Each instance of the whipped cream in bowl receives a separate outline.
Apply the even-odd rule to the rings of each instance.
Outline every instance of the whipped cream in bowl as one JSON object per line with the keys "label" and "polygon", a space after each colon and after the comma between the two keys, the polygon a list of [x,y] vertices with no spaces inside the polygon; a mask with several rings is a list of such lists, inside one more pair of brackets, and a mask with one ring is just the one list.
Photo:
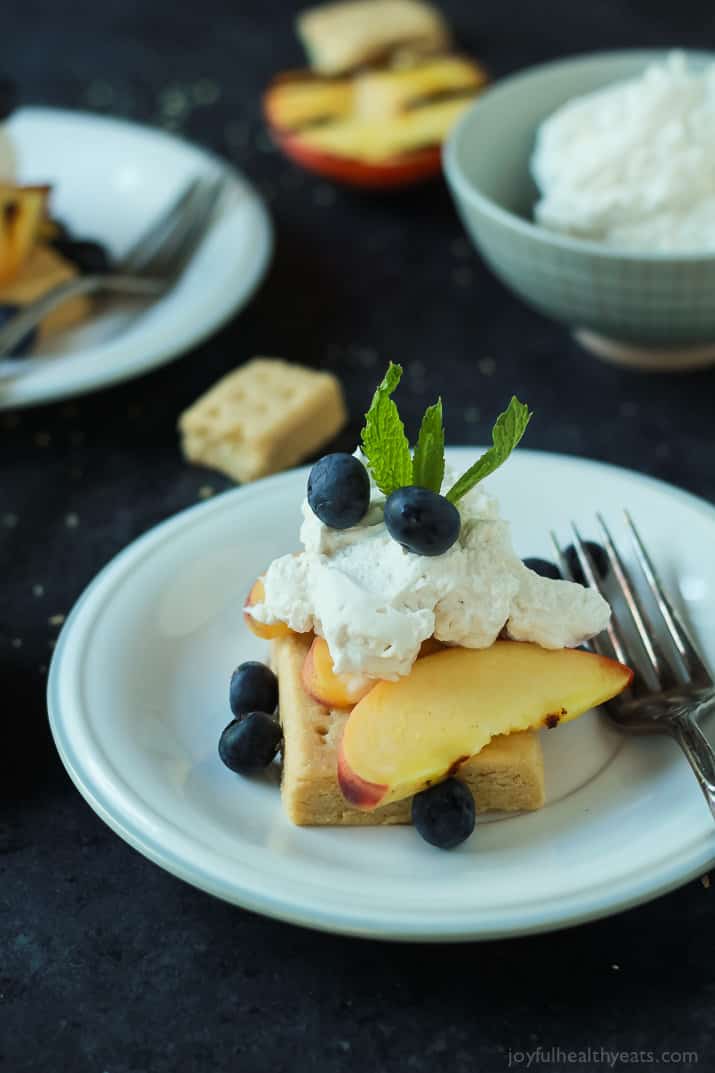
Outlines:
{"label": "whipped cream in bowl", "polygon": [[[260,623],[285,622],[292,630],[303,633],[313,631],[326,640],[336,672],[393,680],[409,673],[424,641],[431,636],[447,644],[479,649],[491,646],[504,629],[513,640],[532,641],[546,648],[576,646],[605,628],[611,611],[599,593],[571,582],[546,579],[527,569],[513,550],[508,523],[499,517],[498,502],[480,484],[460,500],[461,529],[457,541],[442,555],[428,557],[408,552],[388,533],[383,517],[385,498],[371,480],[370,508],[360,524],[345,530],[332,529],[320,522],[305,499],[300,537],[304,551],[274,560],[263,577],[265,600],[246,609]],[[449,488],[454,474],[446,473],[442,490]]]}
{"label": "whipped cream in bowl", "polygon": [[651,64],[641,75],[569,100],[540,125],[530,168],[541,195],[534,209],[536,222],[548,229],[626,249],[653,251],[678,251],[715,250],[715,62],[697,70],[689,65],[683,53],[673,52],[662,62]]}

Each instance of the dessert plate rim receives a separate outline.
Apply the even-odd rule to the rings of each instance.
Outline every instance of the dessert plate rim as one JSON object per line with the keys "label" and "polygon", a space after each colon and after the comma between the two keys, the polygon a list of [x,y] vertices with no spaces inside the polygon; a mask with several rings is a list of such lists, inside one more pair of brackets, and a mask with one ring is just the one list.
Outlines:
{"label": "dessert plate rim", "polygon": [[[494,938],[552,930],[603,917],[652,899],[704,873],[715,862],[715,828],[705,824],[707,809],[702,801],[702,819],[692,795],[683,807],[685,819],[695,808],[696,830],[677,844],[666,844],[640,871],[635,866],[624,880],[595,872],[588,883],[563,897],[552,898],[547,903],[509,900],[514,893],[505,891],[505,903],[470,907],[463,889],[446,913],[443,905],[430,910],[419,894],[387,899],[381,886],[354,899],[339,883],[331,885],[331,869],[301,875],[280,850],[287,829],[310,832],[309,848],[318,850],[318,860],[328,860],[335,847],[336,829],[294,829],[284,816],[264,844],[254,845],[237,831],[236,859],[188,832],[127,782],[119,760],[107,754],[96,719],[83,694],[86,665],[97,659],[91,644],[97,617],[111,610],[124,587],[131,584],[131,572],[152,556],[164,556],[193,529],[209,527],[224,511],[232,515],[246,507],[253,520],[272,489],[280,498],[282,511],[305,479],[306,469],[299,469],[230,491],[210,501],[192,506],[148,531],[116,556],[87,587],[65,623],[50,668],[48,691],[49,720],[58,752],[73,782],[97,814],[123,839],[163,869],[207,892],[242,907],[294,923],[328,931],[379,938],[448,941]],[[715,529],[715,507],[694,495],[652,477],[608,464],[565,455],[519,450],[508,465],[526,470],[535,464],[574,467],[588,480],[607,478],[611,474],[668,497],[676,511],[679,504],[697,511]],[[624,738],[620,752],[636,756],[641,739]],[[427,867],[439,873],[442,856],[428,847]],[[398,839],[405,829],[383,828],[380,837]],[[356,840],[364,829],[352,829],[346,838]],[[450,454],[468,450],[473,456],[475,448],[452,448]],[[303,872],[311,871],[307,854]],[[700,794],[693,778],[693,794]]]}

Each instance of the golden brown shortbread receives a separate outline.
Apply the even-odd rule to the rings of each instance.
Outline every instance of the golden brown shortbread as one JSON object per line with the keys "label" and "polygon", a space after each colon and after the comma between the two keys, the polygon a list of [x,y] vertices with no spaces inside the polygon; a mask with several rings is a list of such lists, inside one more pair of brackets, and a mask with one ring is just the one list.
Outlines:
{"label": "golden brown shortbread", "polygon": [[179,420],[183,451],[189,460],[218,470],[241,482],[250,481],[293,466],[329,442],[346,423],[347,413],[340,383],[334,375],[317,371],[277,359],[256,357],[221,379],[182,414]]}
{"label": "golden brown shortbread", "polygon": [[[337,759],[340,740],[349,712],[329,710],[308,695],[301,684],[301,668],[312,638],[293,634],[272,642],[272,661],[279,680],[281,722],[284,734],[282,801],[288,817],[297,825],[365,825],[404,824],[410,822],[411,798],[392,803],[371,812],[360,811],[347,804],[337,783]],[[541,808],[544,802],[544,778],[542,750],[538,736],[529,731],[493,739],[487,747],[460,767],[458,776],[472,789],[478,812],[531,810]]]}

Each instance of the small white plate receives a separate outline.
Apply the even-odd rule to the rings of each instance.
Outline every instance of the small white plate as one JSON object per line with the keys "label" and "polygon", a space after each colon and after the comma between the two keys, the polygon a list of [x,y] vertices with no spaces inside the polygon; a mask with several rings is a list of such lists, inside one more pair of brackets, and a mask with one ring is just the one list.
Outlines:
{"label": "small white plate", "polygon": [[0,384],[0,410],[48,402],[89,391],[142,374],[182,354],[213,333],[247,302],[267,268],[272,246],[272,228],[264,205],[248,182],[220,158],[166,133],[123,121],[77,112],[40,108],[22,108],[10,120],[7,127],[18,156],[19,180],[25,183],[52,183],[51,209],[79,237],[99,238],[114,256],[121,256],[146,230],[194,175],[225,173],[230,183],[225,205],[176,287],[159,301],[144,309],[139,317],[129,308],[97,316],[85,325],[37,347],[38,354],[52,359],[25,366],[16,379]]}
{"label": "small white plate", "polygon": [[[545,930],[598,917],[649,899],[705,871],[715,857],[715,826],[687,763],[670,740],[621,738],[597,712],[545,735],[548,804],[540,813],[485,819],[465,846],[445,854],[426,845],[411,828],[322,829],[294,828],[282,812],[276,776],[244,780],[223,767],[216,753],[219,734],[229,719],[227,692],[230,672],[242,659],[267,657],[267,646],[249,633],[242,621],[242,602],[254,578],[274,556],[294,549],[306,474],[303,469],[232,491],[172,518],[126,548],[91,584],[64,626],[51,668],[48,697],[54,739],[69,773],[92,807],[124,839],[162,867],[212,894],[263,913],[323,929],[384,938],[447,939],[483,938]],[[684,492],[629,471],[572,458],[521,451],[490,482],[512,524],[518,553],[549,556],[548,529],[575,517],[587,532],[595,509],[602,508],[618,529],[620,506],[628,504],[670,586],[680,597],[706,656],[715,663],[715,509]],[[475,448],[450,452],[455,465],[473,461]]]}

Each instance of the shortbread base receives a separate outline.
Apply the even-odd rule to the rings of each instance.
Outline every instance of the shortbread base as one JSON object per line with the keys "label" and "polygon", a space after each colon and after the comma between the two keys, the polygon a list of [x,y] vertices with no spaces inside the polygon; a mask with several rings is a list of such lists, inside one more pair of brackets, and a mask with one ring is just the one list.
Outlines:
{"label": "shortbread base", "polygon": [[[301,682],[302,665],[310,643],[310,637],[295,634],[272,641],[272,661],[279,680],[281,720],[284,734],[283,774],[281,788],[284,810],[296,825],[370,826],[411,823],[411,797],[368,812],[352,808],[343,798],[337,779],[337,765],[339,744],[349,713],[341,710],[329,710],[307,694]],[[478,812],[536,810],[544,805],[544,775],[542,750],[538,736],[530,731],[495,738],[478,754],[460,766],[458,776],[472,790]]]}

